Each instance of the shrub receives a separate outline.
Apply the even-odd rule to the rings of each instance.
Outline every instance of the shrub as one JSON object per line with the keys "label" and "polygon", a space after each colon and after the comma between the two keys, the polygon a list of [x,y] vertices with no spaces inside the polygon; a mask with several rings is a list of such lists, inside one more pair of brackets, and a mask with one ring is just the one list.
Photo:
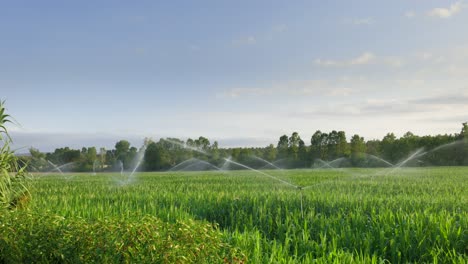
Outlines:
{"label": "shrub", "polygon": [[89,221],[78,218],[67,219],[62,217],[48,214],[42,215],[19,210],[0,216],[0,263],[107,263],[198,263],[243,262],[243,257],[239,251],[223,242],[222,233],[209,223],[191,220],[178,221],[174,223],[166,223],[155,217],[147,216],[140,219],[121,219],[111,218]]}

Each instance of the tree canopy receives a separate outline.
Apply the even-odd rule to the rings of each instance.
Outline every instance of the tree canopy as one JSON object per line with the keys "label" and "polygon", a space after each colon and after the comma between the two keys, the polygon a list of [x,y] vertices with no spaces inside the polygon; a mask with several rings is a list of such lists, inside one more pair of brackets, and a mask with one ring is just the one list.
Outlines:
{"label": "tree canopy", "polygon": [[[84,147],[80,150],[67,147],[59,148],[50,153],[42,153],[35,149],[30,149],[29,166],[31,171],[45,171],[53,169],[50,162],[58,166],[69,163],[73,164],[72,169],[76,171],[116,171],[122,168],[129,170],[134,167],[137,153],[144,150],[143,170],[154,171],[167,170],[182,162],[192,159],[201,160],[220,167],[224,164],[227,158],[254,168],[272,168],[273,166],[285,168],[310,168],[319,160],[323,161],[346,160],[346,162],[340,162],[341,166],[358,167],[386,166],[400,162],[419,149],[424,148],[428,153],[410,166],[468,165],[468,123],[463,123],[460,133],[430,136],[418,136],[409,131],[398,139],[394,133],[388,133],[381,140],[373,139],[367,141],[359,135],[355,134],[348,140],[345,132],[333,130],[329,132],[315,131],[308,141],[311,145],[307,145],[298,132],[293,132],[290,136],[286,135],[280,136],[276,145],[270,144],[266,147],[220,148],[215,140],[212,144],[208,138],[201,136],[195,139],[162,138],[157,141],[146,139],[141,147],[131,146],[130,141],[124,140],[117,141],[114,149],[108,150],[100,148],[99,153],[95,147]],[[436,148],[438,151],[429,151]]]}

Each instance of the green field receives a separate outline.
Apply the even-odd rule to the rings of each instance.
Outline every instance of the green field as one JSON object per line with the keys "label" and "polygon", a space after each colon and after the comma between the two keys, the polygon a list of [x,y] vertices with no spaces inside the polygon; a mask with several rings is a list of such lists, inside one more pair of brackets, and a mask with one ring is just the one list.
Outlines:
{"label": "green field", "polygon": [[[92,251],[104,261],[121,262],[189,262],[310,263],[389,262],[393,263],[412,262],[466,263],[468,256],[468,167],[439,167],[435,168],[407,168],[395,170],[368,169],[264,171],[270,175],[300,186],[311,186],[303,190],[298,190],[264,175],[250,171],[146,173],[138,173],[131,184],[123,185],[119,184],[126,176],[107,174],[35,175],[30,185],[31,198],[27,209],[18,210],[3,219],[3,239],[0,244],[4,251],[18,251],[24,261],[28,259],[28,254],[43,254],[43,260],[54,259],[59,262],[92,262]],[[42,249],[45,253],[31,249],[29,253],[20,253],[25,247],[21,241],[41,240],[42,235],[49,236],[48,241],[56,236],[59,241]],[[69,243],[83,245],[84,254],[70,249]],[[6,235],[5,223],[15,234]],[[27,245],[34,249],[34,241]],[[17,249],[11,241],[17,241]],[[38,224],[43,226],[36,231]]]}

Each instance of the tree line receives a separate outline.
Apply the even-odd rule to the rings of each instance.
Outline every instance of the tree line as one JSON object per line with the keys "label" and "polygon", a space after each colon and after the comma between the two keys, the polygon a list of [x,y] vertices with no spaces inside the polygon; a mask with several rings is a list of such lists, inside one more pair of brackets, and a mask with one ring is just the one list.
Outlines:
{"label": "tree line", "polygon": [[[136,157],[139,152],[144,152],[143,160],[139,169],[146,171],[162,171],[167,170],[187,160],[201,161],[205,164],[209,163],[215,167],[221,167],[226,164],[227,159],[258,169],[262,168],[271,169],[275,167],[285,168],[338,167],[382,167],[395,165],[414,154],[414,158],[406,163],[410,166],[453,166],[468,165],[468,123],[463,123],[460,133],[439,135],[417,136],[410,132],[405,133],[402,137],[397,138],[394,133],[389,133],[380,140],[367,140],[356,134],[351,137],[349,142],[344,131],[323,132],[318,129],[310,138],[307,144],[296,131],[290,135],[282,135],[276,145],[272,144],[265,147],[220,148],[215,140],[212,144],[209,139],[201,136],[197,139],[162,138],[157,141],[145,139],[142,147],[137,148],[125,140],[121,140],[116,143],[114,149],[108,150],[101,148],[91,147],[79,149],[57,148],[54,152],[43,153],[34,148],[30,148],[30,156],[21,157],[28,166],[29,171],[50,171],[62,167],[62,171],[107,171],[130,170],[136,166]],[[229,169],[239,169],[242,167],[230,166]],[[191,169],[200,169],[199,165]]]}

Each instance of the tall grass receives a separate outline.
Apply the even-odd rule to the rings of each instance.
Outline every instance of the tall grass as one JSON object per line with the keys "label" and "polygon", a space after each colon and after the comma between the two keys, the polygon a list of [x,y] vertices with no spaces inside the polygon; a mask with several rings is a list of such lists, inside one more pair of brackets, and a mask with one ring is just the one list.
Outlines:
{"label": "tall grass", "polygon": [[20,207],[26,202],[28,195],[27,189],[24,182],[25,176],[25,166],[21,167],[19,166],[17,157],[11,149],[10,146],[12,140],[6,128],[7,123],[11,123],[9,114],[8,116],[5,111],[4,101],[0,101],[0,209]]}
{"label": "tall grass", "polygon": [[119,175],[105,174],[94,176],[81,174],[68,181],[56,174],[36,180],[31,190],[35,197],[30,209],[37,213],[59,215],[68,219],[86,219],[93,222],[115,216],[137,222],[147,216],[157,217],[167,223],[196,220],[210,222],[219,226],[223,233],[224,242],[242,251],[250,263],[342,263],[359,262],[372,263],[389,262],[396,263],[415,262],[463,263],[468,256],[468,167],[441,168],[402,169],[391,175],[379,175],[375,169],[327,170],[302,170],[286,171],[289,179],[304,186],[316,184],[311,188],[303,191],[304,216],[302,218],[300,193],[294,189],[253,172],[241,171],[221,173],[216,172],[140,173],[135,184],[126,186],[118,186],[113,179]]}

